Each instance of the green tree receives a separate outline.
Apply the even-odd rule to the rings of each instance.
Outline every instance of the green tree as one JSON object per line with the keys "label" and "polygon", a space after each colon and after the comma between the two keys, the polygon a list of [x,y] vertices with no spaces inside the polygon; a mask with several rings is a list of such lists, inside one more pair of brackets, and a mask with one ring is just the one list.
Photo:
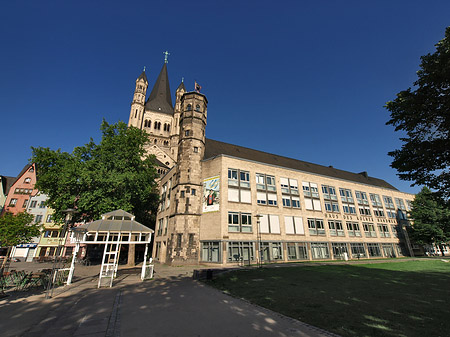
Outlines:
{"label": "green tree", "polygon": [[90,221],[99,219],[102,214],[118,209],[122,209],[135,215],[137,220],[150,228],[154,226],[158,197],[155,180],[157,176],[154,157],[146,155],[145,147],[149,142],[148,136],[146,132],[136,128],[128,128],[126,124],[122,122],[110,125],[104,120],[101,126],[102,137],[99,144],[95,144],[92,139],[83,146],[77,147],[70,153],[40,147],[32,149],[32,162],[36,163],[37,180],[36,188],[48,195],[47,205],[55,210],[55,219],[62,223],[66,214],[62,212],[68,208],[75,208],[79,211],[74,216],[74,221]]}
{"label": "green tree", "polygon": [[[15,215],[9,212],[7,212],[0,217],[0,246],[8,247],[8,250],[6,256],[9,257],[12,247],[21,244],[30,242],[33,237],[39,236],[40,232],[40,227],[37,223],[32,223],[33,219],[33,216],[25,212],[22,212]],[[3,270],[6,260],[5,258],[1,267],[1,270]]]}
{"label": "green tree", "polygon": [[404,180],[413,181],[412,185],[423,185],[428,186],[445,198],[450,198],[450,27],[446,28],[444,39],[437,43],[435,52],[421,57],[420,69],[417,73],[418,78],[414,83],[414,89],[409,88],[398,93],[395,100],[387,102],[386,107],[391,113],[390,120],[386,123],[394,126],[396,131],[400,131],[406,135],[400,139],[403,143],[400,149],[388,153],[394,158],[391,166],[399,172],[398,176]]}
{"label": "green tree", "polygon": [[412,207],[409,216],[411,219],[413,224],[409,229],[410,238],[415,242],[422,245],[429,244],[434,244],[440,246],[450,241],[450,211],[446,206],[445,201],[426,187],[423,187],[412,202]]}

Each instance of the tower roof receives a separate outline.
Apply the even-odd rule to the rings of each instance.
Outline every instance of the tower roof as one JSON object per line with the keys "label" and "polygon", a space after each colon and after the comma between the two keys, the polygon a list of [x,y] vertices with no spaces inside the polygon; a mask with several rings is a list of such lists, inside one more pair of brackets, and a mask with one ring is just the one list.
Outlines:
{"label": "tower roof", "polygon": [[149,110],[173,115],[174,111],[171,96],[169,83],[167,71],[167,65],[165,62],[158,77],[147,101],[145,107],[146,110]]}
{"label": "tower roof", "polygon": [[177,91],[183,89],[186,93],[186,89],[184,83],[185,82],[181,82],[177,89]]}
{"label": "tower roof", "polygon": [[144,69],[137,79],[138,80],[143,79],[147,84],[148,82],[145,71]]}

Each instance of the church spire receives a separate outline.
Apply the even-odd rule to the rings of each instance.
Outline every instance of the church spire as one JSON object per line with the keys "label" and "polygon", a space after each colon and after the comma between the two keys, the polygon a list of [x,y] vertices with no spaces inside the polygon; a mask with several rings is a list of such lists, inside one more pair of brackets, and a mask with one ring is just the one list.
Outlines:
{"label": "church spire", "polygon": [[148,110],[165,113],[168,114],[173,115],[173,107],[168,77],[167,68],[167,63],[164,63],[160,73],[155,83],[148,99],[145,106],[147,111]]}

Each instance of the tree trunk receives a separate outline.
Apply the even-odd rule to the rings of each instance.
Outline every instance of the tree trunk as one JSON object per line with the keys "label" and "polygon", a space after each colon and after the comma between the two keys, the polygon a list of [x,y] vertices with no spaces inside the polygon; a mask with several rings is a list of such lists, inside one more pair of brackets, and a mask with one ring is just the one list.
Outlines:
{"label": "tree trunk", "polygon": [[0,277],[2,277],[4,272],[4,269],[6,265],[9,258],[9,256],[12,250],[12,247],[8,247],[7,252],[5,256],[5,260],[4,258],[2,265],[0,269]]}
{"label": "tree trunk", "polygon": [[134,267],[135,265],[135,244],[129,244],[128,257],[128,261],[127,266]]}

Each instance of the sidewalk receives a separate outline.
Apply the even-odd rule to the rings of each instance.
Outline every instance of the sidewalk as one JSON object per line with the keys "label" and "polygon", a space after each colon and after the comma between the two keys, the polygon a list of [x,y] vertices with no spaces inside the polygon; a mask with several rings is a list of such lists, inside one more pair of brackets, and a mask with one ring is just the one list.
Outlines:
{"label": "sidewalk", "polygon": [[[231,297],[192,279],[192,272],[200,266],[171,267],[157,264],[155,278],[144,282],[140,281],[138,268],[131,270],[124,270],[118,277],[113,288],[97,289],[97,277],[85,275],[72,285],[57,289],[52,299],[45,300],[43,294],[13,299],[4,299],[0,301],[0,336],[166,336],[313,336],[328,336],[332,335],[295,320],[253,305],[245,301]],[[82,272],[98,274],[99,265],[96,270]]]}

